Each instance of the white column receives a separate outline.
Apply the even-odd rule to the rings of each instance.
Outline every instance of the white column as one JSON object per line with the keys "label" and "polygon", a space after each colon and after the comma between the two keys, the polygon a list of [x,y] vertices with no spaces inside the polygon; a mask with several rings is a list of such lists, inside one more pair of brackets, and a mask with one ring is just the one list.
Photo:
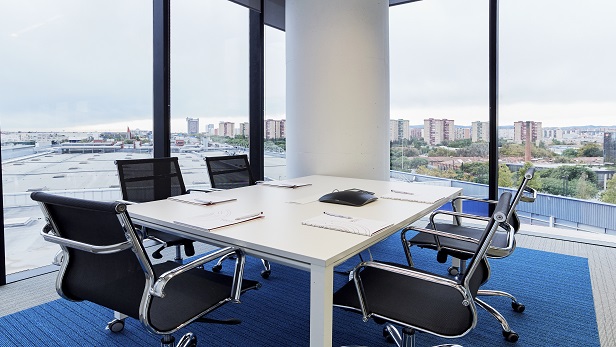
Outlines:
{"label": "white column", "polygon": [[389,180],[389,45],[388,0],[286,0],[287,111],[286,115],[287,151],[287,173],[290,178],[313,174],[333,175],[382,180]]}

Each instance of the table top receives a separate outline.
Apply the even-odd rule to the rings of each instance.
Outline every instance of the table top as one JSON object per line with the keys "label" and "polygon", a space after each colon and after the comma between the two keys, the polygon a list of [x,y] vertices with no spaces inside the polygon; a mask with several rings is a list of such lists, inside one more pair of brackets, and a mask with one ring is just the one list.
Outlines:
{"label": "table top", "polygon": [[[461,189],[457,188],[391,181],[381,181],[316,175],[287,180],[283,182],[305,183],[310,185],[294,188],[288,188],[263,185],[257,185],[208,193],[217,198],[232,198],[237,200],[211,205],[195,205],[169,200],[162,200],[136,204],[128,206],[129,214],[134,223],[148,226],[219,246],[235,245],[244,248],[247,254],[306,268],[312,265],[325,266],[334,266],[425,215],[460,193]],[[368,218],[391,223],[391,226],[370,237],[334,230],[302,225],[303,221],[325,212],[358,218]],[[185,220],[219,210],[229,210],[240,214],[262,212],[264,217],[208,231],[204,231],[173,222],[179,220]],[[318,202],[319,197],[335,190],[344,190],[354,188],[374,192],[379,199],[363,206],[358,207]],[[426,203],[395,200],[382,198],[393,191],[413,192],[412,198]]]}

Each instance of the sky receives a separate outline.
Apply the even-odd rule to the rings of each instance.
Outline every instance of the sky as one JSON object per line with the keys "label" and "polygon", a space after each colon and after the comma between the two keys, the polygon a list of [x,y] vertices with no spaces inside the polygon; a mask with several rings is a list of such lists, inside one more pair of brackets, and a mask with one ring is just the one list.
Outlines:
{"label": "sky", "polygon": [[[0,0],[0,127],[2,131],[98,131],[152,128],[152,37],[151,0],[54,0]],[[616,2],[605,0],[500,0],[499,125],[510,125],[519,120],[541,121],[544,126],[616,125],[616,44]],[[392,119],[409,119],[411,124],[422,124],[424,118],[447,118],[459,125],[488,120],[488,2],[484,0],[425,0],[390,8],[390,106]],[[248,121],[248,10],[226,0],[185,0],[172,2],[171,77],[172,131],[186,131],[185,117],[199,118],[202,132],[206,124],[222,121]],[[266,31],[266,118],[285,118],[285,34],[269,27]]]}

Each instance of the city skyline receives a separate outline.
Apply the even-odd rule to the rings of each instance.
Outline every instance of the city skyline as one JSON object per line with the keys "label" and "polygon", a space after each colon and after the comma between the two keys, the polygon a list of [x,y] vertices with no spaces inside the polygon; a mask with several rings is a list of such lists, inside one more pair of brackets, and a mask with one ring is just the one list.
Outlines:
{"label": "city skyline", "polygon": [[[3,130],[121,131],[128,125],[132,128],[152,128],[151,67],[152,60],[151,3],[113,1],[85,4],[79,1],[65,0],[52,3],[41,0],[26,0],[5,3],[0,14],[0,43],[6,68],[2,72],[5,87],[0,95],[0,121]],[[570,5],[557,0],[519,0],[500,4],[499,124],[509,124],[521,119],[534,119],[549,127],[600,125],[616,118],[616,97],[612,83],[616,73],[616,50],[609,44],[616,29],[611,17],[616,11],[616,4],[599,0],[588,0],[585,6],[572,11]],[[488,120],[487,3],[480,1],[451,2],[432,0],[391,7],[390,12],[390,109],[392,119],[450,118],[461,124]],[[248,120],[248,10],[229,1],[186,1],[172,5],[172,132],[185,129],[185,115],[205,119],[219,117],[238,123]],[[267,117],[285,117],[285,34],[278,30],[266,28],[265,105]],[[194,45],[196,37],[207,45]]]}

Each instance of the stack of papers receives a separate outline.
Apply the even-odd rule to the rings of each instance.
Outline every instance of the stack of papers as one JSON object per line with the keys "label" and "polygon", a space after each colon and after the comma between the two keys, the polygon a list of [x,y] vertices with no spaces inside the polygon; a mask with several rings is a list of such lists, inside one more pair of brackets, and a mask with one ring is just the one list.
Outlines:
{"label": "stack of papers", "polygon": [[360,218],[353,218],[351,217],[328,214],[324,214],[309,219],[302,222],[303,225],[305,225],[357,234],[367,236],[371,236],[388,227],[393,225],[393,224],[377,220]]}
{"label": "stack of papers", "polygon": [[222,210],[218,211],[182,219],[174,220],[174,223],[208,232],[209,231],[231,225],[264,217],[263,212],[245,213],[235,213],[228,210]]}
{"label": "stack of papers", "polygon": [[169,196],[168,200],[199,205],[212,205],[223,202],[233,201],[238,200],[234,198],[218,197],[210,193],[191,193],[193,194],[188,194],[170,197]]}
{"label": "stack of papers", "polygon": [[288,188],[296,188],[300,187],[309,186],[312,184],[310,183],[301,183],[297,182],[281,181],[261,181],[263,182],[258,182],[259,185],[271,186],[275,187]]}
{"label": "stack of papers", "polygon": [[385,195],[381,196],[382,199],[387,199],[405,201],[410,202],[414,202],[431,204],[435,203],[438,199],[438,197],[436,198],[425,196],[426,195],[419,196],[411,192],[401,191],[393,191]]}

